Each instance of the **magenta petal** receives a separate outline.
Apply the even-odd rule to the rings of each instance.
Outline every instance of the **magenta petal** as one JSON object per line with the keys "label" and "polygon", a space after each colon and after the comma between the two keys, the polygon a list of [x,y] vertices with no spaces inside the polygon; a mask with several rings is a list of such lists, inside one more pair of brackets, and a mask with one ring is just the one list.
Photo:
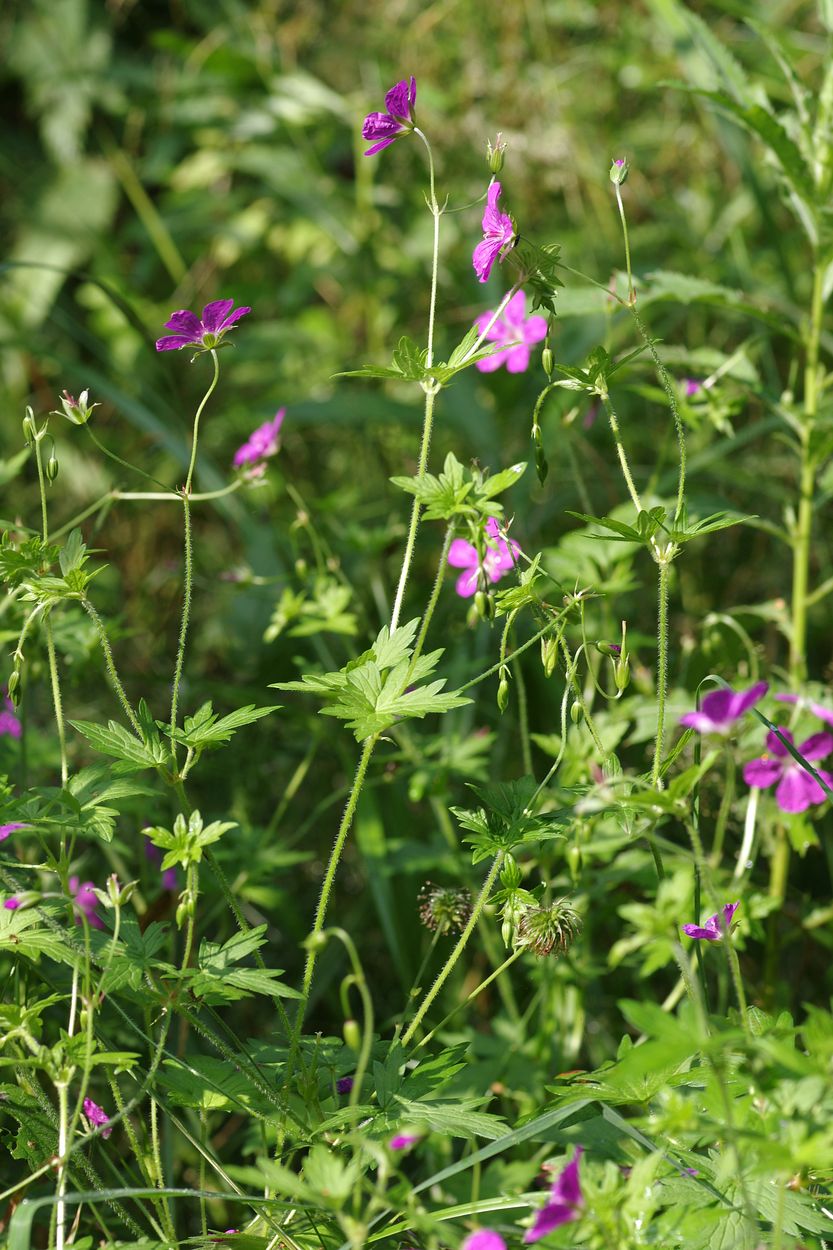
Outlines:
{"label": "magenta petal", "polygon": [[455,588],[458,595],[465,598],[471,597],[476,593],[477,587],[477,569],[474,568],[466,572],[462,573],[456,582]]}
{"label": "magenta petal", "polygon": [[176,334],[189,335],[192,341],[200,340],[203,330],[203,325],[194,313],[189,310],[179,310],[174,312],[165,324],[166,328],[173,330]]}
{"label": "magenta petal", "polygon": [[833,749],[833,736],[823,732],[811,736],[801,743],[797,748],[800,754],[810,761],[824,759]]}
{"label": "magenta petal", "polygon": [[506,1250],[506,1243],[500,1235],[491,1229],[480,1229],[473,1233],[462,1243],[461,1250]]}
{"label": "magenta petal", "polygon": [[244,306],[235,310],[224,319],[218,328],[218,334],[229,328],[240,320],[244,316],[249,314],[252,311],[250,306]]}
{"label": "magenta petal", "polygon": [[476,548],[471,544],[462,539],[457,538],[451,543],[447,559],[450,566],[458,568],[465,568],[476,567],[478,562],[478,556]]}
{"label": "magenta petal", "polygon": [[737,717],[743,714],[763,697],[767,693],[769,686],[767,682],[763,681],[757,683],[744,692],[739,692],[735,697],[735,705],[734,712]]}
{"label": "magenta petal", "polygon": [[410,117],[410,91],[408,82],[404,80],[399,82],[386,93],[385,100],[385,107],[388,113],[396,117]]}
{"label": "magenta petal", "polygon": [[802,812],[815,803],[823,801],[824,793],[816,781],[799,766],[787,768],[776,790],[775,798],[782,811],[793,814]]}
{"label": "magenta petal", "polygon": [[683,933],[694,939],[714,941],[718,939],[719,934],[716,930],[691,924],[686,924],[682,926]]}
{"label": "magenta petal", "polygon": [[532,315],[525,322],[523,334],[525,342],[530,345],[541,341],[546,338],[548,326],[547,319],[539,315]]}
{"label": "magenta petal", "polygon": [[577,1218],[577,1213],[568,1206],[560,1202],[549,1203],[537,1212],[535,1224],[524,1235],[523,1241],[527,1244],[537,1241],[562,1225]]}
{"label": "magenta petal", "polygon": [[473,266],[480,282],[484,283],[488,280],[493,265],[500,251],[502,244],[501,239],[483,239],[474,249],[472,260]]}
{"label": "magenta petal", "polygon": [[205,331],[212,333],[217,333],[228,313],[230,313],[234,305],[234,299],[224,299],[210,302],[204,307],[202,317],[202,325]]}
{"label": "magenta petal", "polygon": [[485,234],[499,234],[502,230],[502,220],[503,216],[498,209],[497,205],[500,198],[502,189],[500,183],[496,181],[490,185],[487,194],[487,202],[482,219],[482,227]]}
{"label": "magenta petal", "polygon": [[702,699],[700,710],[713,722],[719,724],[731,720],[733,711],[734,692],[726,688],[721,688],[708,694]]}
{"label": "magenta petal", "polygon": [[388,147],[394,142],[397,135],[384,139],[375,144],[364,152],[364,156],[370,156]]}
{"label": "magenta petal", "polygon": [[490,373],[496,371],[505,362],[508,353],[505,351],[497,351],[491,355],[475,362],[475,366],[478,371],[486,373]]}
{"label": "magenta petal", "polygon": [[748,785],[763,789],[773,785],[782,775],[784,768],[783,764],[777,759],[758,758],[746,763],[743,768],[743,778]]}
{"label": "magenta petal", "polygon": [[503,312],[503,318],[510,326],[520,328],[524,323],[526,304],[526,298],[523,291],[519,290],[508,302]]}
{"label": "magenta petal", "polygon": [[[790,758],[790,753],[779,737],[772,731],[768,731],[766,738],[766,747],[768,751],[777,757],[783,759]],[[794,736],[788,729],[783,726],[778,726],[780,734],[792,744],[794,744]]]}
{"label": "magenta petal", "polygon": [[560,1173],[551,1191],[551,1196],[574,1206],[581,1205],[583,1201],[578,1172],[580,1160],[583,1153],[583,1147],[578,1146],[574,1158]]}
{"label": "magenta petal", "polygon": [[736,902],[724,905],[722,909],[723,915],[723,926],[727,932],[731,925],[732,920],[735,913],[740,904],[739,900]]}
{"label": "magenta petal", "polygon": [[417,92],[417,85],[414,76],[410,76],[409,97],[410,110],[414,108],[416,102]]}
{"label": "magenta petal", "polygon": [[164,351],[180,349],[187,346],[192,346],[198,341],[190,336],[182,335],[171,335],[158,339],[155,345],[157,351]]}
{"label": "magenta petal", "polygon": [[685,727],[693,729],[701,733],[709,733],[714,731],[716,727],[713,721],[702,711],[695,711],[686,714],[681,717],[679,723]]}
{"label": "magenta petal", "polygon": [[506,354],[506,364],[507,372],[515,374],[525,372],[529,365],[530,359],[530,352],[529,347],[522,343],[508,350]]}

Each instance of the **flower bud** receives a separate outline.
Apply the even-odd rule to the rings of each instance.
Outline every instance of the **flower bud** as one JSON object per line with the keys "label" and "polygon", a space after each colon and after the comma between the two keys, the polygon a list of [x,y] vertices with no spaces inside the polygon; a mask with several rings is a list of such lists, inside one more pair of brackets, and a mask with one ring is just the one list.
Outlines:
{"label": "flower bud", "polygon": [[47,461],[45,468],[47,478],[50,482],[54,482],[58,476],[59,468],[59,464],[57,458],[53,453]]}
{"label": "flower bud", "polygon": [[474,599],[475,608],[479,617],[483,620],[493,620],[495,615],[494,599],[491,592],[481,591],[476,592]]}
{"label": "flower bud", "polygon": [[552,377],[554,362],[552,350],[547,343],[542,352],[541,363],[544,371],[548,379]]}
{"label": "flower bud", "polygon": [[570,717],[573,724],[578,725],[582,719],[584,714],[580,700],[574,700],[570,707]]}
{"label": "flower bud", "polygon": [[497,705],[501,714],[506,712],[509,702],[509,682],[505,677],[500,680],[497,695]]}
{"label": "flower bud", "polygon": [[630,676],[630,665],[627,657],[622,657],[617,662],[614,669],[614,680],[618,690],[623,692],[628,687]]}
{"label": "flower bud", "polygon": [[612,161],[609,173],[610,180],[614,185],[621,186],[626,181],[629,171],[629,162],[624,158],[615,158]]}
{"label": "flower bud", "polygon": [[582,864],[582,853],[580,847],[574,843],[567,849],[566,856],[568,865],[574,885],[576,884],[580,875]]}
{"label": "flower bud", "polygon": [[618,659],[621,655],[621,645],[609,642],[603,640],[599,640],[594,643],[597,650],[600,654]]}
{"label": "flower bud", "polygon": [[504,140],[501,133],[498,132],[493,146],[490,140],[487,140],[487,161],[491,172],[496,175],[502,171],[504,163],[504,155],[508,145]]}
{"label": "flower bud", "polygon": [[31,407],[27,406],[26,410],[26,414],[23,419],[22,426],[24,438],[27,445],[31,445],[37,438],[37,429],[33,411]]}
{"label": "flower bud", "polygon": [[344,1022],[342,1031],[344,1040],[347,1046],[356,1053],[361,1049],[361,1031],[357,1021],[354,1019],[349,1019]]}
{"label": "flower bud", "polygon": [[7,693],[8,697],[12,698],[20,682],[20,673],[19,669],[15,669],[9,677],[7,685]]}
{"label": "flower bud", "polygon": [[556,639],[551,637],[546,637],[541,640],[541,660],[546,678],[550,678],[556,666],[558,655],[558,644]]}

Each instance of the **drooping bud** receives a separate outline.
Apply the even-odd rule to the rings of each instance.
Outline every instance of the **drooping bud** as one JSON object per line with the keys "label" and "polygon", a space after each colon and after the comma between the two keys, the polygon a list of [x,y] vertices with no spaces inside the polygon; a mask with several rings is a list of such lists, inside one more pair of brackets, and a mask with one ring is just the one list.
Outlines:
{"label": "drooping bud", "polygon": [[546,637],[541,640],[541,660],[546,678],[550,678],[556,666],[558,655],[558,643],[556,639],[551,637]]}
{"label": "drooping bud", "polygon": [[509,685],[508,676],[501,676],[497,693],[497,705],[501,715],[507,710],[509,703],[510,690]]}
{"label": "drooping bud", "polygon": [[551,379],[554,366],[554,360],[552,351],[548,343],[542,351],[541,363],[544,371],[548,379]]}
{"label": "drooping bud", "polygon": [[23,419],[22,426],[24,439],[27,445],[31,445],[37,439],[37,429],[34,414],[31,406],[26,406],[26,414]]}
{"label": "drooping bud", "polygon": [[7,694],[11,699],[14,695],[20,682],[20,670],[16,668],[9,677],[7,685]]}
{"label": "drooping bud", "polygon": [[508,145],[503,138],[502,133],[498,132],[493,146],[491,141],[487,139],[487,161],[491,172],[496,175],[502,171],[504,163],[504,155]]}
{"label": "drooping bud", "polygon": [[50,482],[54,482],[58,476],[59,468],[59,463],[56,456],[55,457],[54,451],[47,461],[45,468],[47,478]]}
{"label": "drooping bud", "polygon": [[582,705],[580,701],[577,699],[571,703],[570,710],[570,717],[573,724],[578,725],[583,718],[584,713]]}
{"label": "drooping bud", "polygon": [[613,158],[609,173],[610,180],[614,185],[621,186],[626,181],[629,171],[629,162],[624,158]]}
{"label": "drooping bud", "polygon": [[520,869],[513,855],[507,852],[504,857],[500,878],[501,883],[506,890],[512,890],[516,889],[520,886],[522,878]]}
{"label": "drooping bud", "polygon": [[577,912],[569,905],[568,900],[561,898],[548,907],[528,907],[522,914],[517,931],[517,943],[526,947],[542,957],[554,952],[556,955],[565,953],[575,940],[581,930],[581,920]]}
{"label": "drooping bud", "polygon": [[344,1021],[342,1032],[345,1043],[353,1052],[358,1052],[361,1048],[361,1030],[357,1021],[353,1018]]}

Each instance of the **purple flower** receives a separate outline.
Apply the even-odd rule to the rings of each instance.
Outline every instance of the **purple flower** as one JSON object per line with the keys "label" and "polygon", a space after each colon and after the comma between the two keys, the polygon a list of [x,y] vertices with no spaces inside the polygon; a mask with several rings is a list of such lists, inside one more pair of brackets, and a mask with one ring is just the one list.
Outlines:
{"label": "purple flower", "polygon": [[385,99],[386,112],[372,112],[366,116],[362,129],[362,138],[372,141],[372,146],[365,151],[364,156],[370,156],[387,147],[402,135],[411,131],[414,125],[413,110],[416,99],[416,82],[412,75],[410,81],[402,80],[387,92]]}
{"label": "purple flower", "polygon": [[[83,1100],[83,1114],[93,1127],[97,1127],[109,1124],[109,1117],[100,1106],[88,1097]],[[112,1129],[108,1127],[103,1129],[101,1136],[106,1139],[110,1136]]]}
{"label": "purple flower", "polygon": [[398,1151],[406,1149],[420,1140],[423,1134],[412,1132],[406,1132],[398,1134],[391,1138],[388,1144],[391,1150]]}
{"label": "purple flower", "polygon": [[0,825],[0,843],[6,839],[14,832],[27,827],[24,823],[18,822],[13,822]]}
{"label": "purple flower", "polygon": [[702,733],[713,733],[725,736],[732,732],[736,721],[767,693],[768,683],[760,681],[746,691],[736,692],[728,688],[721,688],[706,695],[699,710],[686,714],[680,718],[680,724],[697,730]]}
{"label": "purple flower", "polygon": [[510,217],[506,214],[499,211],[497,206],[501,193],[501,184],[494,180],[488,189],[487,203],[482,220],[484,238],[475,248],[473,254],[473,266],[480,282],[486,282],[489,278],[492,267],[504,247],[510,244],[515,236],[514,226]]}
{"label": "purple flower", "polygon": [[[92,882],[80,883],[78,876],[74,876],[69,879],[69,887],[77,910],[83,913],[90,925],[95,928],[101,929],[105,927],[96,910],[99,901],[95,892],[95,888]],[[82,923],[81,915],[76,914],[76,924]]]}
{"label": "purple flower", "polygon": [[[522,291],[518,291],[507,304],[502,316],[486,332],[486,340],[500,344],[505,348],[484,359],[476,361],[476,368],[482,372],[492,372],[505,363],[508,372],[515,373],[523,372],[528,368],[530,359],[530,346],[543,340],[547,333],[547,321],[543,316],[535,315],[525,318],[526,297]],[[476,324],[479,332],[483,334],[492,318],[493,312],[486,312],[478,318]]]}
{"label": "purple flower", "polygon": [[493,1230],[484,1228],[474,1232],[462,1243],[461,1250],[506,1250],[506,1244],[503,1238]]}
{"label": "purple flower", "polygon": [[20,905],[20,899],[14,896],[12,896],[4,901],[4,908],[11,911],[16,910]]}
{"label": "purple flower", "polygon": [[547,1235],[556,1228],[579,1217],[579,1212],[584,1202],[578,1175],[579,1162],[583,1151],[583,1147],[576,1147],[575,1157],[560,1173],[550,1192],[550,1196],[545,1206],[537,1212],[535,1223],[525,1234],[523,1239],[525,1243],[532,1243]]}
{"label": "purple flower", "polygon": [[687,398],[691,398],[701,390],[703,385],[701,381],[693,378],[685,378],[683,381],[683,385],[684,393]]}
{"label": "purple flower", "polygon": [[[485,530],[487,540],[482,565],[483,574],[492,582],[498,582],[505,573],[514,567],[520,548],[515,541],[501,539],[497,522],[494,518],[489,518]],[[459,596],[469,598],[477,592],[481,565],[477,547],[462,539],[455,539],[449,549],[448,562],[451,566],[465,570],[457,579],[456,589]]]}
{"label": "purple flower", "polygon": [[776,700],[785,703],[797,705],[808,710],[815,716],[827,724],[833,725],[833,711],[832,711],[817,703],[806,699],[799,695],[787,693],[774,695]]}
{"label": "purple flower", "polygon": [[[146,859],[156,866],[160,866],[163,858],[162,850],[153,843],[150,838],[145,837],[144,850]],[[175,866],[161,872],[161,884],[163,889],[169,891],[176,891],[178,887],[178,875]]]}
{"label": "purple flower", "polygon": [[21,737],[22,728],[19,720],[14,710],[14,705],[7,695],[4,699],[5,706],[4,710],[0,710],[0,736],[9,736],[17,739]]}
{"label": "purple flower", "polygon": [[693,924],[686,924],[682,926],[682,931],[688,936],[695,939],[712,941],[719,940],[724,934],[729,932],[733,916],[740,904],[738,900],[737,902],[725,904],[722,909],[722,920],[720,911],[709,917],[704,926],[700,926]]}
{"label": "purple flower", "polygon": [[349,1094],[353,1088],[354,1082],[354,1078],[350,1075],[337,1079],[336,1084],[336,1090],[339,1095]]}
{"label": "purple flower", "polygon": [[285,416],[285,408],[280,408],[272,419],[259,426],[250,436],[248,440],[236,451],[233,461],[235,467],[253,466],[249,472],[262,473],[265,468],[265,461],[277,453],[280,445],[279,433]]}
{"label": "purple flower", "polygon": [[156,351],[166,351],[191,346],[206,350],[217,347],[234,324],[242,317],[251,312],[251,307],[242,307],[234,310],[234,299],[212,301],[204,307],[201,320],[190,310],[180,310],[173,313],[165,326],[175,332],[156,341]]}
{"label": "purple flower", "polygon": [[[822,785],[794,759],[774,732],[769,731],[766,740],[767,754],[746,764],[743,771],[744,779],[748,785],[760,788],[767,788],[777,783],[775,795],[779,807],[786,813],[798,813],[807,809],[810,805],[823,802],[826,797]],[[796,748],[805,759],[812,761],[823,759],[833,750],[833,736],[826,733],[818,733],[806,739]],[[819,774],[829,786],[833,787],[833,774],[819,769]],[[792,733],[784,727],[779,727],[780,732],[790,743],[794,742]]]}

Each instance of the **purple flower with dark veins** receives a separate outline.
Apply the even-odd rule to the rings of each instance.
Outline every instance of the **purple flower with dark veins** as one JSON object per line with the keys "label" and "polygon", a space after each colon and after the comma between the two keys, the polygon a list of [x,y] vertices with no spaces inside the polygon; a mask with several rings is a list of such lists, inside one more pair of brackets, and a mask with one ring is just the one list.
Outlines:
{"label": "purple flower with dark veins", "polygon": [[579,1217],[580,1210],[584,1203],[578,1173],[580,1159],[584,1148],[577,1146],[574,1158],[561,1172],[551,1190],[550,1195],[544,1207],[537,1212],[535,1223],[525,1234],[523,1239],[524,1243],[532,1243],[547,1235],[556,1228]]}
{"label": "purple flower with dark veins", "polygon": [[510,216],[499,211],[498,204],[502,190],[500,182],[493,181],[489,187],[487,195],[487,201],[482,220],[484,237],[474,250],[472,260],[473,266],[480,282],[485,283],[489,278],[493,264],[504,248],[511,244],[515,236],[514,226]]}
{"label": "purple flower with dark veins", "polygon": [[416,82],[412,75],[410,81],[402,80],[387,92],[385,99],[386,112],[372,112],[366,116],[362,129],[362,137],[372,142],[372,146],[365,151],[364,156],[370,156],[387,147],[403,134],[410,133],[414,126],[413,111],[416,99]]}
{"label": "purple flower with dark veins", "polygon": [[233,461],[235,468],[245,468],[250,475],[260,476],[265,470],[265,461],[276,454],[280,447],[280,431],[285,415],[285,408],[280,408],[272,419],[259,426],[249,437],[247,441],[236,451]]}
{"label": "purple flower with dark veins", "polygon": [[506,1244],[503,1238],[493,1230],[484,1228],[476,1231],[468,1236],[462,1244],[461,1250],[506,1250]]}
{"label": "purple flower with dark veins", "polygon": [[244,316],[252,311],[248,306],[234,309],[234,299],[224,299],[211,302],[204,307],[201,320],[190,310],[177,310],[164,325],[174,332],[157,340],[156,351],[168,351],[190,346],[205,351],[218,347],[229,330]]}
{"label": "purple flower with dark veins", "polygon": [[476,326],[481,335],[485,332],[486,340],[502,345],[502,350],[476,362],[476,368],[482,372],[491,372],[505,364],[508,373],[526,372],[530,361],[530,346],[542,341],[547,336],[547,321],[542,315],[525,316],[526,298],[523,291],[518,291],[507,304],[501,316],[489,327],[494,313],[486,312],[477,319]]}
{"label": "purple flower with dark veins", "polygon": [[[97,1127],[109,1124],[109,1117],[100,1106],[88,1097],[84,1099],[82,1109],[85,1117],[93,1127]],[[101,1136],[106,1139],[110,1136],[112,1129],[108,1127],[103,1129]]]}
{"label": "purple flower with dark veins", "polygon": [[680,724],[696,730],[701,733],[711,733],[725,736],[732,732],[737,721],[756,703],[765,695],[768,689],[768,682],[758,682],[746,691],[736,692],[727,687],[710,692],[702,701],[700,709],[686,714],[680,718]]}
{"label": "purple flower with dark veins", "polygon": [[[486,543],[482,566],[483,577],[494,583],[498,581],[514,567],[520,548],[514,540],[507,541],[501,537],[497,521],[491,517],[485,527]],[[477,592],[481,571],[480,556],[475,545],[459,538],[452,542],[449,550],[448,563],[453,567],[465,570],[457,579],[456,590],[461,597],[471,597]]]}
{"label": "purple flower with dark veins", "polygon": [[[809,806],[823,802],[827,796],[818,781],[795,760],[775,733],[769,731],[766,740],[767,754],[744,765],[743,774],[746,784],[759,788],[767,788],[776,784],[775,798],[782,811],[793,814],[805,811]],[[818,732],[805,740],[796,748],[807,761],[821,760],[833,751],[833,735]],[[823,769],[816,769],[829,787],[833,787],[833,775]],[[791,744],[795,741],[789,729],[779,726],[779,731]]]}
{"label": "purple flower with dark veins", "polygon": [[700,926],[690,923],[682,926],[682,931],[688,936],[698,940],[717,941],[725,934],[729,933],[733,916],[740,904],[737,900],[736,902],[723,905],[722,912],[716,913],[707,919],[704,926]]}

